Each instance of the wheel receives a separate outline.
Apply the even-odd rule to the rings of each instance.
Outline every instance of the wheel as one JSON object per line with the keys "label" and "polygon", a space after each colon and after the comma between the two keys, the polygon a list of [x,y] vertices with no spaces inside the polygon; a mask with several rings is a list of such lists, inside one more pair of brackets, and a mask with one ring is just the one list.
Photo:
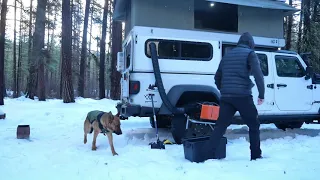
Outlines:
{"label": "wheel", "polygon": [[289,122],[287,123],[274,123],[277,128],[282,130],[284,131],[288,128],[292,129],[296,129],[301,128],[304,123],[305,122]]}
{"label": "wheel", "polygon": [[173,138],[177,145],[178,144],[182,144],[182,138],[186,137],[185,136],[186,130],[186,122],[187,118],[183,115],[176,115],[172,117],[171,124],[171,131]]}
{"label": "wheel", "polygon": [[[159,116],[156,116],[157,120],[157,127],[160,128],[170,128],[171,123],[169,122],[171,121],[169,117],[161,115],[157,115]],[[152,128],[155,128],[155,121],[153,117],[153,116],[148,120],[150,120],[150,124]]]}

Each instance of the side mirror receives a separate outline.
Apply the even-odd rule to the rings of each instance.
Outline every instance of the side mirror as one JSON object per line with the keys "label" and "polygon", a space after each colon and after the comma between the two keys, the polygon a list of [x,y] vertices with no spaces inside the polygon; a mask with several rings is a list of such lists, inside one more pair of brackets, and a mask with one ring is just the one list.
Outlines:
{"label": "side mirror", "polygon": [[307,66],[306,71],[306,73],[305,80],[309,80],[313,75],[314,74],[313,69],[311,66]]}

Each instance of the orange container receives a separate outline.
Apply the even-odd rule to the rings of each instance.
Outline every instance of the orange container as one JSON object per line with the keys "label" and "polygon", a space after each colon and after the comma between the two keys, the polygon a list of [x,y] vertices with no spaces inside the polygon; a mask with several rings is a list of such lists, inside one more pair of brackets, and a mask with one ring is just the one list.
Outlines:
{"label": "orange container", "polygon": [[209,105],[202,105],[201,109],[201,113],[200,118],[206,120],[212,120],[216,121],[218,119],[219,115],[219,108],[220,110],[219,106]]}

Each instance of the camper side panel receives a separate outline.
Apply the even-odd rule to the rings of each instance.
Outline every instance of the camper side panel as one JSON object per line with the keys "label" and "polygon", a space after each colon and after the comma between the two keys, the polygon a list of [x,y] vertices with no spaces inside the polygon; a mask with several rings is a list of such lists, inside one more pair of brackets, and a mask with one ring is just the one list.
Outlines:
{"label": "camper side panel", "polygon": [[[204,31],[221,32],[216,30],[207,28],[203,29],[199,28],[195,29],[195,19],[194,11],[195,5],[193,4],[201,1],[187,0],[131,0],[130,7],[127,13],[126,27],[126,32],[128,32],[135,26],[158,27],[163,28],[167,28]],[[238,28],[236,32],[228,32],[230,33],[241,34],[244,32],[248,31],[255,36],[279,38],[283,39],[283,14],[281,11],[268,9],[239,6],[238,9]],[[215,16],[211,17],[215,19]]]}
{"label": "camper side panel", "polygon": [[136,0],[132,0],[132,26],[142,26],[161,27],[166,28],[187,29],[193,29],[193,0]]}
{"label": "camper side panel", "polygon": [[283,38],[284,34],[283,33],[283,16],[282,12],[278,10],[274,10],[258,8],[239,6],[238,9],[238,14],[239,18],[238,25],[238,29],[239,33],[247,32],[247,31],[251,33],[256,36],[269,37],[279,38]]}

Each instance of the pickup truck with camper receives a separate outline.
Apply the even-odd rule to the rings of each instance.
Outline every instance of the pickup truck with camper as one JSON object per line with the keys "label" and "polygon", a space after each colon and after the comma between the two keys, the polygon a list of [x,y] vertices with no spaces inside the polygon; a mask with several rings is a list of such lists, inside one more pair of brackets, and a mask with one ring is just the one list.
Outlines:
{"label": "pickup truck with camper", "polygon": [[[151,97],[152,93],[156,115],[158,128],[171,128],[172,135],[176,143],[180,144],[186,132],[186,108],[190,105],[203,102],[213,102],[219,104],[220,93],[215,85],[214,77],[220,61],[226,52],[237,45],[240,35],[239,33],[230,33],[150,26],[134,25],[127,31],[122,47],[122,52],[118,52],[117,69],[122,75],[121,80],[121,100],[116,106],[122,119],[127,119],[131,117],[149,117],[151,126],[154,127],[153,111]],[[273,123],[278,129],[299,128],[305,123],[319,123],[320,117],[320,77],[314,71],[308,60],[308,55],[291,51],[279,50],[286,45],[282,37],[270,37],[253,35],[256,46],[255,51],[259,59],[265,82],[265,102],[261,105],[257,105],[258,117],[262,125]],[[237,111],[231,124],[244,124]],[[258,92],[256,86],[252,88],[253,98],[257,100]]]}

